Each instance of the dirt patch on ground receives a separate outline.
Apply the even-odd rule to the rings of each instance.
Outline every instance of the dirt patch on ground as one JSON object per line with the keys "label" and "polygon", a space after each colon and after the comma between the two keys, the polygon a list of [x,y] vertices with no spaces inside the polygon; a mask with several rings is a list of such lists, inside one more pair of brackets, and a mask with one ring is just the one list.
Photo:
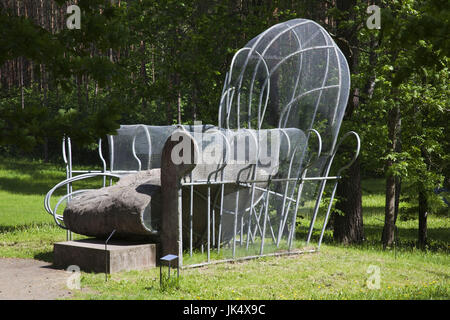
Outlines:
{"label": "dirt patch on ground", "polygon": [[0,299],[23,300],[51,300],[72,297],[73,291],[68,289],[67,285],[67,281],[72,274],[63,270],[52,268],[52,265],[46,262],[29,259],[5,258],[0,258]]}

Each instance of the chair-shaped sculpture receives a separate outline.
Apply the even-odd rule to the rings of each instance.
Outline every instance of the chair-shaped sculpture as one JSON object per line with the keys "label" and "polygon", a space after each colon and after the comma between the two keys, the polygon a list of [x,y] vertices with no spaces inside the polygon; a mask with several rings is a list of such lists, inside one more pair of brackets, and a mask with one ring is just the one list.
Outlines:
{"label": "chair-shaped sculpture", "polygon": [[[330,169],[340,144],[337,139],[349,95],[350,77],[348,66],[343,54],[326,31],[315,22],[304,19],[294,19],[271,27],[250,41],[234,55],[226,77],[219,107],[218,125],[168,126],[129,125],[120,127],[116,135],[108,137],[111,169],[107,170],[99,142],[99,150],[103,165],[103,171],[72,176],[71,159],[68,160],[68,178],[57,185],[46,195],[45,207],[59,225],[74,232],[90,236],[105,238],[112,230],[116,230],[115,236],[129,238],[139,237],[160,243],[163,255],[177,253],[182,266],[184,251],[188,261],[196,249],[204,252],[206,264],[212,260],[211,253],[222,259],[237,259],[268,254],[285,254],[294,253],[310,244],[327,180],[335,181],[322,225],[317,248],[320,248],[341,171],[352,165],[359,152],[359,136],[352,131],[344,135],[341,141],[352,134],[356,137],[357,149],[353,159],[334,176],[330,176]],[[105,176],[103,189],[72,191],[71,184],[75,181],[100,175]],[[299,214],[303,209],[310,212],[308,225],[299,226],[305,228],[306,239],[297,239]],[[49,207],[52,192],[65,185],[69,191],[54,208]],[[69,200],[62,216],[56,213],[58,206],[65,200]],[[106,177],[120,178],[118,184],[107,186]]]}

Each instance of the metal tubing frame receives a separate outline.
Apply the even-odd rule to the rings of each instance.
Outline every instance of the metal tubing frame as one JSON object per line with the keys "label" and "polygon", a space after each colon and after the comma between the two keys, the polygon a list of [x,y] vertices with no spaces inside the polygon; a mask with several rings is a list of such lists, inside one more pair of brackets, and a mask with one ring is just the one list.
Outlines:
{"label": "metal tubing frame", "polygon": [[[212,172],[206,181],[194,181],[186,182],[180,181],[180,194],[183,187],[188,187],[192,188],[195,186],[207,185],[208,192],[206,198],[208,203],[207,224],[207,261],[204,263],[184,266],[180,264],[182,268],[189,268],[224,262],[245,260],[268,256],[303,253],[306,252],[301,250],[292,250],[295,234],[295,224],[304,182],[309,181],[317,181],[321,182],[319,194],[318,194],[313,216],[310,225],[310,230],[308,234],[307,246],[311,239],[310,233],[316,221],[318,204],[322,199],[324,184],[329,180],[335,181],[333,190],[319,241],[315,249],[307,250],[307,252],[318,252],[322,242],[324,231],[331,209],[338,182],[341,177],[341,173],[352,165],[358,156],[360,149],[360,138],[355,132],[351,131],[345,134],[339,141],[331,154],[326,161],[327,165],[324,171],[326,174],[322,176],[306,177],[307,169],[314,165],[321,157],[322,142],[319,132],[313,131],[317,135],[319,142],[319,146],[317,154],[314,160],[310,160],[302,170],[298,178],[270,178],[266,180],[253,179],[245,180],[240,180],[240,175],[236,181],[215,179],[211,181],[212,174],[217,172]],[[211,246],[211,207],[216,208],[215,204],[211,205],[211,194],[210,189],[213,184],[222,186],[218,192],[222,193],[225,185],[230,184],[237,184],[248,188],[257,189],[255,184],[267,182],[267,188],[261,188],[264,192],[260,215],[255,212],[255,217],[256,221],[253,232],[247,232],[247,251],[250,241],[254,242],[256,236],[256,232],[260,231],[261,241],[259,255],[242,257],[237,257],[236,251],[238,219],[239,212],[238,208],[239,188],[236,192],[232,244],[232,259],[225,259],[213,261],[210,256]],[[286,252],[268,253],[264,253],[265,240],[268,222],[271,230],[272,239],[278,246],[280,242],[280,231],[278,231],[278,238],[275,237],[268,212],[269,208],[269,200],[270,194],[274,194],[283,198],[284,204],[286,199],[295,204],[295,209],[293,213],[287,240],[288,249]],[[349,163],[339,169],[336,176],[328,176],[333,161],[342,143],[349,135],[354,135],[357,142],[356,150],[353,157]],[[288,197],[286,193],[280,194],[270,190],[270,185],[273,181],[282,182],[294,182],[298,187],[296,198]],[[217,242],[217,251],[220,252],[221,240],[221,224],[219,224],[219,230]],[[249,212],[249,223],[256,207],[253,206],[245,210]],[[288,211],[284,216],[284,220],[281,229],[283,233],[287,221]],[[220,211],[221,217],[224,213],[223,204],[223,194],[221,198]],[[179,198],[179,206],[180,220],[182,214],[181,199],[181,195]],[[182,230],[180,233],[180,254],[182,254]],[[241,231],[239,241],[243,240],[243,232]],[[246,229],[250,230],[252,226],[250,222]],[[216,171],[222,170],[226,164]],[[214,203],[218,200],[216,196]],[[243,226],[240,227],[242,231]]]}
{"label": "metal tubing frame", "polygon": [[59,221],[63,222],[63,215],[57,215],[56,212],[57,209],[63,200],[67,199],[74,195],[87,191],[87,189],[83,190],[73,191],[67,194],[60,199],[54,209],[52,210],[50,203],[53,192],[64,185],[69,185],[73,182],[89,178],[101,176],[120,178],[120,176],[116,174],[106,173],[86,173],[69,178],[62,181],[55,185],[46,195],[44,199],[44,207],[47,212],[53,216],[57,225],[62,228],[68,230],[65,226],[58,222]]}
{"label": "metal tubing frame", "polygon": [[[325,226],[328,219],[337,185],[341,172],[351,166],[358,156],[360,147],[360,140],[358,136],[355,132],[350,132],[344,135],[337,145],[329,159],[325,175],[320,177],[306,177],[307,169],[319,160],[321,151],[321,138],[317,131],[313,131],[317,136],[319,140],[319,150],[315,161],[311,161],[303,168],[300,178],[290,178],[290,174],[285,178],[274,178],[266,180],[255,179],[253,173],[251,179],[245,180],[241,180],[239,175],[237,181],[229,181],[217,179],[211,180],[213,174],[222,171],[228,161],[224,161],[224,164],[217,170],[210,173],[207,181],[194,181],[186,182],[180,181],[179,197],[179,219],[180,227],[179,231],[180,241],[180,256],[182,256],[182,186],[189,186],[193,193],[194,185],[208,185],[208,208],[207,223],[208,227],[207,234],[207,264],[217,262],[212,262],[210,257],[211,245],[211,195],[210,191],[211,185],[221,185],[219,192],[223,195],[223,189],[226,184],[234,184],[255,189],[263,190],[265,195],[262,196],[264,199],[259,217],[255,211],[256,224],[254,232],[247,232],[247,248],[250,241],[254,242],[259,227],[261,238],[260,253],[258,256],[236,257],[237,225],[238,209],[235,207],[235,216],[233,238],[233,257],[232,261],[243,260],[265,256],[279,255],[296,253],[298,251],[292,251],[293,238],[295,234],[295,218],[301,196],[302,185],[306,181],[319,181],[323,184],[328,180],[335,180],[335,184],[325,220]],[[264,241],[268,222],[271,229],[272,237],[275,243],[279,244],[280,230],[278,234],[278,239],[275,238],[268,213],[269,207],[269,201],[270,193],[283,198],[283,203],[286,204],[286,200],[295,203],[296,207],[293,216],[294,220],[291,224],[291,228],[288,238],[288,243],[289,249],[287,253],[264,253]],[[62,181],[49,191],[45,199],[45,207],[48,212],[53,215],[56,223],[62,228],[68,229],[59,222],[63,221],[62,216],[56,213],[59,206],[62,202],[74,195],[87,191],[88,190],[81,190],[73,191],[67,194],[60,199],[53,210],[50,207],[50,198],[55,190],[65,185],[69,186],[74,182],[80,180],[99,176],[120,178],[119,174],[107,172],[102,172],[91,170],[84,174],[78,175]],[[357,140],[357,149],[353,158],[350,163],[339,169],[336,176],[327,176],[334,158],[341,144],[350,135],[354,135]],[[287,193],[279,194],[270,189],[270,183],[275,181],[280,182],[294,182],[299,185],[296,199],[287,196]],[[80,170],[71,170],[70,162],[63,151],[63,157],[67,165],[69,174],[78,173],[84,172]],[[282,215],[285,219],[279,227],[283,230],[289,213]],[[324,227],[322,230],[317,249],[312,251],[319,250],[323,238]],[[250,222],[255,208],[253,206],[248,209]],[[269,183],[266,188],[257,187],[256,184],[265,182]],[[221,234],[219,231],[217,242],[218,253],[220,250],[220,238]],[[220,205],[221,215],[223,215],[223,197],[222,195]],[[243,239],[243,225],[241,225],[240,239],[241,243]],[[316,209],[311,224],[313,227],[317,213]],[[239,192],[236,192],[236,204],[238,207]],[[247,228],[251,230],[251,222]],[[218,197],[216,195],[214,203],[216,202]],[[179,264],[182,266],[182,259]],[[263,219],[261,227],[261,218]],[[299,251],[300,254],[305,251]],[[231,261],[226,259],[222,261]],[[104,160],[102,156],[100,158]]]}
{"label": "metal tubing frame", "polygon": [[[338,58],[338,84],[327,84],[330,56],[333,52],[339,58],[343,55],[327,34],[324,29],[315,22],[306,20],[290,25],[275,36],[260,53],[255,49],[265,35],[277,26],[269,28],[249,47],[244,47],[235,54],[231,63],[230,70],[226,75],[220,101],[219,116],[219,130],[223,127],[230,130],[230,118],[233,100],[236,104],[236,113],[237,129],[246,130],[240,126],[241,89],[247,65],[255,53],[258,60],[251,79],[247,127],[251,129],[252,100],[256,76],[261,63],[266,73],[266,78],[260,91],[259,98],[256,131],[261,129],[269,100],[271,87],[270,78],[285,61],[294,57],[299,60],[302,69],[303,53],[313,50],[326,50],[327,57],[324,75],[321,79],[321,86],[296,94],[300,78],[300,71],[297,77],[290,101],[283,106],[279,119],[278,129],[287,137],[290,159],[287,177],[278,179],[269,174],[266,178],[256,177],[257,162],[245,167],[239,172],[236,180],[224,180],[224,170],[229,161],[230,145],[228,138],[221,131],[216,129],[224,138],[226,149],[225,157],[221,166],[209,174],[207,180],[193,180],[191,175],[188,183],[184,178],[179,181],[177,200],[178,204],[178,245],[179,266],[187,268],[222,262],[244,260],[267,256],[304,253],[304,251],[291,249],[295,238],[296,220],[305,182],[319,181],[319,187],[307,236],[306,245],[310,242],[326,183],[329,179],[335,182],[318,243],[317,248],[305,252],[314,252],[319,251],[337,187],[342,171],[351,166],[358,156],[360,148],[360,137],[353,131],[346,133],[336,145],[337,136],[333,136],[332,152],[326,156],[325,167],[319,176],[307,176],[308,169],[321,160],[322,139],[317,131],[310,127],[301,157],[302,161],[309,144],[310,133],[315,133],[319,140],[319,148],[316,160],[309,160],[306,166],[298,168],[298,172],[292,172],[293,162],[296,150],[284,130],[291,112],[291,107],[304,96],[319,92],[314,108],[313,125],[324,90],[342,88],[342,67]],[[110,185],[113,177],[120,178],[120,174],[139,172],[142,168],[142,162],[136,154],[136,138],[140,125],[136,130],[132,143],[132,154],[138,165],[138,170],[114,170],[114,136],[108,136],[110,144],[110,171],[107,171],[101,148],[101,138],[99,142],[99,155],[103,165],[103,171],[91,171],[73,170],[70,138],[63,137],[63,158],[66,165],[66,179],[51,189],[44,199],[44,206],[60,227],[65,228],[62,224],[63,216],[56,213],[59,206],[64,200],[70,201],[72,196],[88,190],[73,191],[72,182],[83,179],[99,176],[103,176],[103,186],[106,186],[106,177],[110,177]],[[193,253],[193,210],[195,186],[207,186],[207,211],[206,220],[207,262],[188,266],[183,266],[183,224],[182,187],[190,187],[189,226],[189,255]],[[270,70],[264,56],[274,42],[287,32],[292,32],[298,44],[298,48],[280,60]],[[233,231],[232,246],[232,259],[211,261],[211,231],[213,232],[212,247],[216,246],[219,254],[222,242],[222,223],[224,214],[234,214]],[[338,170],[336,176],[328,176],[335,156],[342,142],[350,135],[355,135],[357,142],[357,148],[354,156],[350,162]],[[239,244],[243,246],[244,236],[244,215],[248,212],[246,247],[248,251],[250,242],[255,243],[259,233],[261,240],[258,256],[236,257],[236,247],[239,221]],[[287,244],[289,249],[285,252],[263,253],[267,227],[269,227],[273,242],[279,248],[283,232],[288,229]],[[275,235],[269,213],[271,195],[282,199],[282,210],[279,221],[277,238]],[[224,190],[226,185],[237,185],[234,212],[224,209]],[[310,24],[315,25],[319,28],[302,44],[300,35],[294,30],[299,26]],[[251,192],[250,207],[239,210],[239,196],[241,188],[249,188]],[[238,75],[235,86],[231,85],[233,68],[239,55],[247,53],[242,69]],[[67,194],[60,199],[53,210],[50,206],[51,195],[56,189],[67,185]],[[325,40],[325,45],[304,46],[313,39],[320,34]],[[215,211],[218,207],[220,219],[217,242],[215,232]],[[277,192],[269,189],[272,183],[284,183],[284,191]],[[149,150],[149,164],[151,157],[151,140],[147,127],[141,124],[147,135]],[[252,169],[251,177],[241,181],[240,176],[245,169]],[[332,123],[336,117],[337,108],[340,103],[341,90],[338,91]],[[211,186],[220,186],[216,193],[213,201],[211,201]],[[259,144],[253,132],[249,131],[255,140],[259,157]],[[258,199],[254,199],[256,190],[263,192]],[[291,204],[295,204],[294,212],[290,215]],[[68,148],[68,158],[66,154],[66,140]],[[290,196],[288,190],[293,184]],[[73,173],[82,173],[74,177]],[[254,217],[255,224],[251,225]]]}
{"label": "metal tubing frame", "polygon": [[[151,150],[151,139],[148,130],[144,125],[137,126],[137,128],[133,137],[132,144],[132,154],[138,165],[138,170],[113,170],[114,160],[114,139],[112,135],[108,135],[108,139],[110,144],[110,161],[111,171],[107,170],[106,162],[103,156],[102,147],[102,139],[98,139],[98,153],[102,164],[103,170],[73,170],[72,149],[71,141],[70,137],[64,135],[62,141],[62,156],[66,169],[66,179],[53,187],[46,195],[44,199],[44,207],[48,213],[52,215],[56,224],[60,227],[66,230],[66,240],[73,240],[73,233],[63,225],[63,216],[56,213],[58,208],[65,199],[68,203],[73,196],[88,191],[88,189],[73,191],[72,182],[85,179],[99,176],[103,176],[103,187],[106,187],[106,178],[110,176],[110,185],[112,185],[112,177],[120,178],[121,173],[122,174],[138,173],[142,168],[141,160],[137,157],[135,145],[138,130],[142,128],[145,132],[148,144],[148,152],[149,160],[150,162]],[[54,208],[52,209],[50,205],[50,200],[54,191],[65,184],[67,189],[66,195],[60,198]]]}
{"label": "metal tubing frame", "polygon": [[[344,166],[338,170],[338,177],[340,173],[350,167],[356,160],[359,154],[360,148],[360,139],[358,134],[354,131],[350,131],[345,134],[338,143],[334,149],[331,156],[328,161],[328,166],[326,167],[325,176],[329,174],[334,158],[340,146],[345,139],[350,135],[354,135],[357,141],[357,147],[354,156],[349,163]],[[311,239],[314,226],[316,218],[318,214],[319,208],[326,182],[324,179],[321,183],[320,188],[319,195],[316,202],[314,210],[313,217],[311,221],[308,233],[307,240],[306,244],[308,245]],[[335,183],[335,187],[333,189],[333,197],[331,200],[331,204],[334,198],[335,189],[337,188],[338,178]],[[331,206],[329,204],[327,215],[328,219],[329,210],[331,210]]]}

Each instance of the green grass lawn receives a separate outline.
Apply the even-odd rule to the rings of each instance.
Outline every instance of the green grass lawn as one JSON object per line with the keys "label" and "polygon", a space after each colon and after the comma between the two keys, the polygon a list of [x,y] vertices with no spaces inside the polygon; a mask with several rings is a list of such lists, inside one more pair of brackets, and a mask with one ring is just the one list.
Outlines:
{"label": "green grass lawn", "polygon": [[[161,290],[159,286],[159,268],[145,271],[124,272],[111,275],[109,281],[105,282],[104,274],[82,273],[81,290],[74,295],[79,299],[449,299],[450,260],[448,254],[450,239],[450,220],[448,216],[429,215],[428,221],[430,246],[427,251],[417,250],[414,245],[417,234],[418,219],[397,222],[399,233],[399,244],[391,250],[382,251],[380,240],[384,216],[383,179],[370,179],[363,181],[363,200],[366,241],[359,246],[344,246],[333,243],[331,231],[327,231],[320,253],[281,257],[266,257],[250,261],[212,265],[201,268],[182,270],[178,287]],[[47,191],[65,177],[64,167],[37,162],[0,159],[0,257],[16,257],[37,259],[52,262],[53,242],[65,240],[66,232],[54,225],[53,218],[43,209],[43,200]],[[366,282],[371,279],[370,266],[375,266],[380,272],[380,289],[369,289]],[[100,187],[101,178],[87,183],[82,187]],[[322,220],[319,216],[314,236],[318,236]],[[63,194],[65,190],[61,190],[58,194]]]}

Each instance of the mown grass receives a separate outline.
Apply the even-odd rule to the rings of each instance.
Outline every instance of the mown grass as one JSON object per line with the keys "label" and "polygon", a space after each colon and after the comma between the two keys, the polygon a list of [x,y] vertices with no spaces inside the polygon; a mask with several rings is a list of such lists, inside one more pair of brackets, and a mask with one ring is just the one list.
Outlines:
{"label": "mown grass", "polygon": [[[35,258],[51,262],[52,256],[53,243],[57,241],[65,241],[66,231],[56,226],[53,217],[44,210],[44,198],[46,193],[55,185],[66,178],[65,166],[34,161],[5,158],[0,158],[0,256],[5,257]],[[86,188],[98,188],[101,184],[101,178],[78,183],[75,187]],[[52,206],[56,204],[58,196],[62,195],[67,191],[64,187],[55,192],[51,202]],[[64,205],[61,205],[57,212],[64,209]],[[75,235],[75,239],[84,238],[81,236]],[[81,167],[79,169],[87,169]]]}
{"label": "mown grass", "polygon": [[[449,299],[450,260],[448,255],[450,222],[449,217],[430,215],[428,220],[430,247],[424,251],[416,249],[415,242],[417,235],[417,219],[397,222],[399,241],[396,247],[386,251],[381,250],[380,236],[383,224],[384,210],[383,181],[378,179],[371,179],[363,181],[363,200],[366,241],[362,245],[344,246],[333,243],[331,230],[327,231],[320,253],[280,257],[266,257],[250,261],[212,265],[200,268],[182,270],[180,279],[176,287],[161,290],[159,283],[159,268],[143,271],[121,272],[110,276],[109,281],[105,282],[104,274],[82,273],[81,287],[89,289],[76,292],[75,299]],[[65,177],[64,167],[38,162],[0,159],[0,257],[19,257],[52,261],[53,242],[65,240],[65,231],[55,226],[53,219],[43,208],[43,197],[50,188]],[[371,277],[369,266],[380,267],[380,289],[370,289],[366,283]],[[306,233],[307,221],[306,217],[301,222],[299,238]],[[98,178],[82,187],[98,187],[102,183]],[[313,236],[317,239],[323,219],[320,216]],[[201,260],[205,257],[195,253],[193,261]]]}
{"label": "mown grass", "polygon": [[[261,258],[251,261],[214,265],[202,268],[181,270],[179,288],[161,290],[159,283],[159,269],[137,272],[125,272],[112,275],[106,283],[102,274],[82,274],[82,285],[94,290],[88,294],[79,292],[75,297],[86,299],[241,299],[443,299],[449,299],[448,284],[448,257],[441,254],[428,254],[421,252],[403,252],[395,258],[392,252],[382,252],[352,248],[325,246],[320,253],[300,255],[301,256]],[[367,273],[370,266],[380,267],[380,289],[370,289],[367,284],[371,275]]]}

